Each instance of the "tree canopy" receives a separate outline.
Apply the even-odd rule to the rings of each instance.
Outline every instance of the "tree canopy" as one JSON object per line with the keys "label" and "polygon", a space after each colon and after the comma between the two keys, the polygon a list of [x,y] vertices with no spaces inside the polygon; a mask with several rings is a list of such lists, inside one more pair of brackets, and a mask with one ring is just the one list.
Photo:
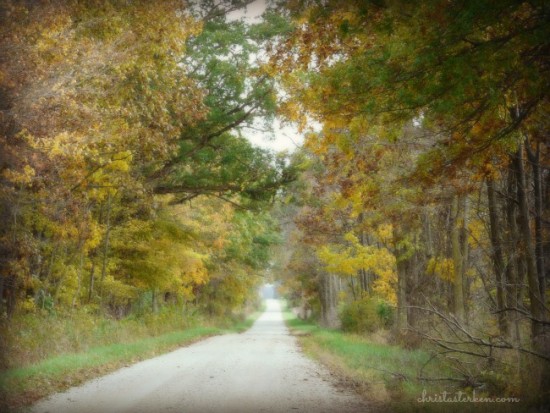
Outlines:
{"label": "tree canopy", "polygon": [[[2,276],[1,281],[2,309],[11,315],[21,303],[34,303],[39,309],[47,301],[59,307],[91,305],[121,315],[152,294],[154,306],[158,305],[159,296],[190,302],[197,299],[208,282],[238,275],[226,288],[242,297],[231,308],[237,310],[245,305],[260,277],[244,275],[249,268],[259,272],[268,259],[265,250],[272,242],[273,223],[265,216],[244,219],[244,208],[259,211],[272,203],[279,187],[292,180],[295,173],[283,156],[254,147],[239,132],[259,117],[273,117],[275,106],[273,82],[254,55],[261,49],[261,43],[285,29],[268,21],[254,26],[226,19],[225,12],[243,4],[232,2],[201,2],[193,7],[174,0],[157,3],[109,0],[93,2],[8,2],[2,4],[0,78],[2,116],[1,201]],[[209,231],[187,228],[193,220],[219,222],[227,221],[227,226]],[[178,210],[175,205],[193,200],[203,212],[193,216],[188,206]],[[212,237],[217,247],[213,248],[205,241]]]}

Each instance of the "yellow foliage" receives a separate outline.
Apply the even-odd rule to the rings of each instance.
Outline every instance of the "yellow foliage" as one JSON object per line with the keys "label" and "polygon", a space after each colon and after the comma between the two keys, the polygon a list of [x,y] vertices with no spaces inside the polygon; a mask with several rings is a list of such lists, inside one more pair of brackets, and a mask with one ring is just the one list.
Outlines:
{"label": "yellow foliage", "polygon": [[115,171],[127,172],[130,168],[130,163],[126,160],[121,159],[117,159],[108,164],[108,169]]}
{"label": "yellow foliage", "polygon": [[483,221],[479,219],[473,219],[468,224],[468,244],[473,248],[482,247],[486,247],[488,243],[487,232],[485,225]]}
{"label": "yellow foliage", "polygon": [[449,282],[453,282],[454,278],[454,264],[452,259],[448,258],[436,257],[432,257],[428,262],[426,270],[428,274],[432,274],[437,276],[442,279]]}
{"label": "yellow foliage", "polygon": [[386,270],[378,272],[378,278],[375,279],[373,283],[373,291],[380,297],[384,299],[392,304],[397,304],[397,296],[396,292],[397,284],[397,275],[396,271],[390,270]]}
{"label": "yellow foliage", "polygon": [[104,235],[105,235],[102,226],[96,221],[90,221],[88,230],[89,230],[88,236],[84,245],[85,250],[88,251],[91,249],[98,247],[103,239]]}
{"label": "yellow foliage", "polygon": [[397,280],[395,256],[387,249],[383,247],[379,248],[374,246],[362,246],[354,234],[350,232],[344,235],[344,239],[352,245],[346,248],[339,247],[339,249],[332,245],[326,245],[320,246],[317,250],[317,256],[325,266],[325,268],[328,272],[348,276],[355,276],[362,269],[372,272],[377,276],[374,282],[373,287],[379,296],[392,303],[396,303],[396,294],[395,292]]}
{"label": "yellow foliage", "polygon": [[389,244],[393,237],[393,225],[389,223],[383,223],[376,227],[375,232],[375,233],[377,237],[381,242],[385,244]]}
{"label": "yellow foliage", "polygon": [[18,172],[13,170],[7,169],[2,172],[2,177],[8,181],[15,184],[19,184],[26,185],[31,183],[33,178],[35,175],[35,171],[30,165],[25,165],[22,172]]}
{"label": "yellow foliage", "polygon": [[205,284],[209,279],[209,274],[205,263],[208,257],[192,250],[184,250],[182,253],[182,260],[181,264],[182,272],[182,276],[184,284],[199,285]]}
{"label": "yellow foliage", "polygon": [[118,301],[134,298],[137,296],[138,290],[136,286],[129,285],[121,281],[116,279],[112,276],[108,274],[103,282],[103,288],[108,291],[110,295]]}
{"label": "yellow foliage", "polygon": [[25,300],[21,300],[18,304],[18,307],[22,312],[27,313],[33,313],[37,311],[37,308],[34,299],[35,298],[29,297]]}

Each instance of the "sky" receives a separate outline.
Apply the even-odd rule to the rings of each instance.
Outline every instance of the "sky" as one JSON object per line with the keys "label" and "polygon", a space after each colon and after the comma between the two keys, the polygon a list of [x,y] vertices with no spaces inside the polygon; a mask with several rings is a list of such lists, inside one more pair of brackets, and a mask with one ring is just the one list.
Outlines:
{"label": "sky", "polygon": [[240,17],[244,16],[246,20],[250,21],[254,21],[258,19],[261,14],[265,11],[267,5],[265,0],[256,0],[249,4],[246,8],[246,10],[239,10],[228,14],[229,20],[241,18]]}
{"label": "sky", "polygon": [[[269,133],[247,129],[243,130],[243,135],[252,143],[260,147],[273,150],[277,152],[282,151],[286,151],[291,152],[297,149],[303,142],[303,135],[297,129],[291,125],[282,125],[281,120],[276,119],[272,125],[274,133]],[[245,10],[234,11],[227,16],[229,20],[243,18],[249,22],[256,22],[260,19],[260,15],[264,12],[267,6],[265,0],[256,0],[247,6]]]}

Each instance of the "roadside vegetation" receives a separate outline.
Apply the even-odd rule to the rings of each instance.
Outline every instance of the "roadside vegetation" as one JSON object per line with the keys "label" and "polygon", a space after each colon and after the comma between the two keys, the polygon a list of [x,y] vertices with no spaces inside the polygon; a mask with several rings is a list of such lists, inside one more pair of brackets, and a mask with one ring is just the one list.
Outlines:
{"label": "roadside vegetation", "polygon": [[248,329],[261,313],[261,309],[250,314],[228,318],[183,317],[181,312],[173,308],[165,308],[157,314],[151,313],[139,319],[133,318],[117,320],[80,313],[65,314],[64,316],[52,315],[37,322],[37,317],[26,317],[15,321],[19,327],[12,337],[2,337],[3,342],[9,344],[3,355],[10,355],[10,359],[5,361],[6,368],[0,372],[0,411],[7,411],[22,407],[50,394],[67,389],[90,379],[154,356],[159,355],[210,336],[234,332],[242,332]]}
{"label": "roadside vegetation", "polygon": [[277,264],[282,293],[304,318],[311,314],[323,327],[338,328],[364,336],[388,329],[388,345],[398,344],[408,349],[427,349],[434,358],[429,362],[448,366],[436,379],[460,389],[481,391],[500,398],[519,397],[542,409],[550,405],[550,181],[548,56],[540,52],[549,48],[548,4],[541,1],[388,1],[329,1],[288,2],[285,14],[295,22],[294,33],[275,47],[270,60],[286,93],[281,106],[306,129],[303,148],[292,155],[305,169],[287,189],[279,214],[285,239]]}
{"label": "roadside vegetation", "polygon": [[[476,389],[466,386],[458,380],[453,382],[438,379],[444,377],[452,377],[454,373],[451,367],[442,360],[433,358],[433,353],[427,346],[414,349],[404,347],[404,343],[394,343],[388,330],[380,330],[366,334],[347,333],[337,329],[324,328],[310,320],[301,320],[289,311],[285,311],[285,320],[292,334],[297,337],[304,352],[309,356],[325,365],[342,385],[353,389],[369,402],[375,412],[434,412],[477,412],[482,413],[497,412],[524,412],[531,411],[532,405],[524,401],[500,403],[470,402],[440,402],[445,391],[449,400],[459,397],[475,396],[479,398],[491,397],[490,389]],[[439,402],[429,402],[428,397],[439,398]]]}
{"label": "roadside vegetation", "polygon": [[[340,329],[351,336],[311,327],[318,351],[333,346],[345,353],[375,353],[390,366],[369,369],[386,380],[379,399],[388,394],[410,396],[419,390],[412,367],[426,362],[423,373],[435,367],[442,376],[423,376],[423,382],[503,397],[518,397],[539,407],[550,405],[550,114],[548,1],[538,0],[475,1],[421,0],[344,0],[272,1],[263,18],[248,22],[227,17],[251,2],[247,0],[161,0],[32,1],[4,0],[0,6],[0,374],[44,362],[49,358],[135,342],[237,318],[256,305],[259,284],[278,280],[281,293],[304,319],[317,319],[323,328]],[[265,131],[277,116],[297,126],[304,143],[292,153],[264,150],[243,137],[249,131]]]}
{"label": "roadside vegetation", "polygon": [[0,1],[0,318],[0,374],[3,393],[11,399],[23,393],[24,402],[85,378],[227,328],[243,328],[242,316],[258,306],[257,292],[269,263],[269,248],[280,241],[276,223],[269,214],[269,207],[279,188],[294,177],[286,157],[254,146],[240,134],[260,116],[269,119],[275,112],[274,80],[262,71],[256,54],[266,40],[286,30],[276,21],[253,25],[227,20],[225,15],[236,6],[234,2],[126,1],[115,0],[22,2]]}

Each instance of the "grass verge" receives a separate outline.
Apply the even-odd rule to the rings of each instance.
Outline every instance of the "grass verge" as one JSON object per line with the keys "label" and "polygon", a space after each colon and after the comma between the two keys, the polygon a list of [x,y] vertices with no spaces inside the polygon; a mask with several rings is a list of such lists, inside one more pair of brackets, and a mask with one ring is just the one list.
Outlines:
{"label": "grass verge", "polygon": [[251,314],[243,320],[241,321],[237,321],[230,329],[230,331],[234,331],[240,333],[244,332],[250,328],[259,317],[265,310],[265,306],[262,306],[262,309]]}
{"label": "grass verge", "polygon": [[529,406],[514,402],[498,402],[478,401],[483,396],[482,391],[476,391],[477,402],[467,401],[459,402],[453,401],[457,396],[461,400],[473,396],[472,389],[460,388],[457,384],[436,380],[419,380],[418,373],[422,370],[422,376],[432,378],[452,377],[452,373],[447,367],[436,360],[427,363],[430,358],[429,352],[424,350],[410,350],[394,345],[389,345],[377,336],[367,337],[347,334],[337,330],[323,329],[312,323],[298,319],[292,314],[286,311],[285,320],[292,333],[297,337],[302,348],[307,355],[327,366],[338,377],[344,386],[353,388],[372,404],[374,411],[403,413],[408,412],[424,412],[428,413],[449,412],[503,412],[508,413],[529,411]]}
{"label": "grass verge", "polygon": [[157,336],[139,339],[131,342],[117,343],[94,347],[83,352],[63,354],[48,358],[32,365],[10,369],[0,372],[0,412],[15,412],[48,395],[65,390],[91,379],[130,365],[139,361],[147,359],[193,343],[211,336],[229,333],[240,333],[246,331],[262,313],[256,311],[244,320],[236,321],[224,327],[194,327],[162,334]]}

